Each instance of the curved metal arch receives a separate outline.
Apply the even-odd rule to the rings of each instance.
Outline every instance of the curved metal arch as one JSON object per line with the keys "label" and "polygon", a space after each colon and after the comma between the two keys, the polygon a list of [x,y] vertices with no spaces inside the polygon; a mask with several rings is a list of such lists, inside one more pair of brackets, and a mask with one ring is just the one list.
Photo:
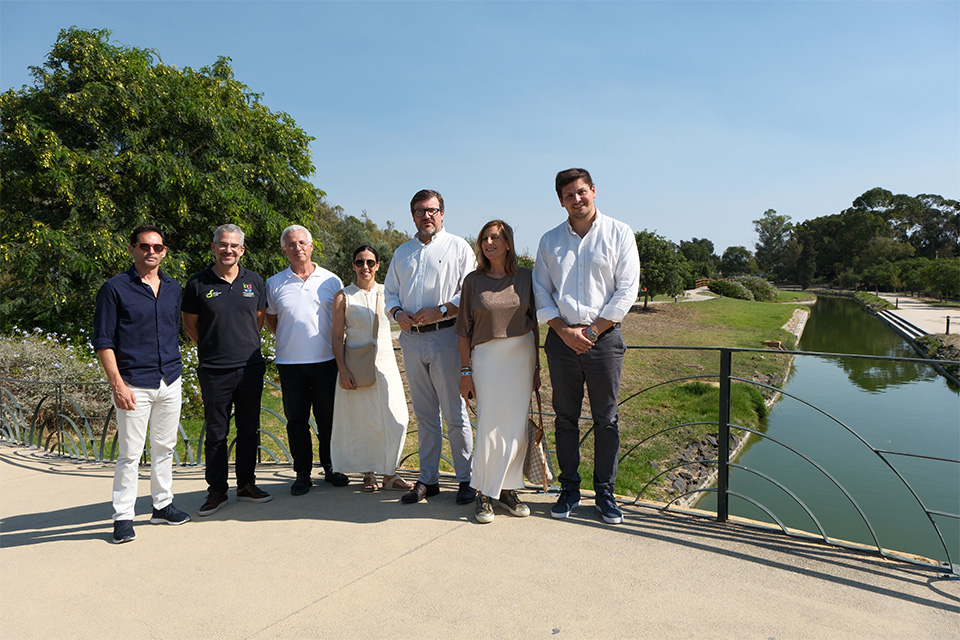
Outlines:
{"label": "curved metal arch", "polygon": [[[907,489],[927,518],[937,535],[946,554],[948,563],[953,564],[949,549],[937,524],[930,511],[910,484],[889,460],[854,430],[842,421],[816,406],[799,397],[762,383],[731,376],[731,380],[734,380],[779,391],[785,396],[800,402],[806,406],[813,409],[842,427],[861,442],[861,444],[874,453],[899,480]],[[853,499],[839,483],[824,469],[792,448],[765,435],[747,428],[737,426],[737,427],[773,441],[787,448],[809,462],[813,464],[843,491],[854,504],[867,525],[878,548],[882,548],[879,543],[873,530],[863,513]]]}

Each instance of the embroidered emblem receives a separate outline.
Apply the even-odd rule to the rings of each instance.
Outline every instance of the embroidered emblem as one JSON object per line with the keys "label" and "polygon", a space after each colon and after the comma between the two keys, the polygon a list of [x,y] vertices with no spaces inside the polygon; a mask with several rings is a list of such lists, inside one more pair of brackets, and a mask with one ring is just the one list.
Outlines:
{"label": "embroidered emblem", "polygon": [[247,283],[243,283],[243,297],[254,297],[255,293],[253,289],[251,284]]}
{"label": "embroidered emblem", "polygon": [[221,292],[210,289],[205,295],[206,298],[211,299],[221,295]]}

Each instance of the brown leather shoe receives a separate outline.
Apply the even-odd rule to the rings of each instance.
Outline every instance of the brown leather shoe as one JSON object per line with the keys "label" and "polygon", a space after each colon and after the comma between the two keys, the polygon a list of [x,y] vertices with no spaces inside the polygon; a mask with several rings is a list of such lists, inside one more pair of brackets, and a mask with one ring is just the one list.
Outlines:
{"label": "brown leather shoe", "polygon": [[417,481],[413,489],[401,497],[401,502],[408,504],[416,503],[422,500],[426,497],[430,497],[438,495],[440,491],[439,484],[432,484],[428,485],[421,482]]}

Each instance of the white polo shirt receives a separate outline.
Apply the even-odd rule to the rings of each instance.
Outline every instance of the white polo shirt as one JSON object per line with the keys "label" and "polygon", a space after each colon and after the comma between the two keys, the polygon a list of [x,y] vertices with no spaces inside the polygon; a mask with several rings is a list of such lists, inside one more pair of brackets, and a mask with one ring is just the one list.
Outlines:
{"label": "white polo shirt", "polygon": [[332,314],[334,297],[343,287],[340,277],[314,263],[314,272],[303,281],[289,268],[269,278],[266,283],[267,313],[277,315],[276,344],[276,364],[302,364],[323,362],[334,359],[332,344]]}

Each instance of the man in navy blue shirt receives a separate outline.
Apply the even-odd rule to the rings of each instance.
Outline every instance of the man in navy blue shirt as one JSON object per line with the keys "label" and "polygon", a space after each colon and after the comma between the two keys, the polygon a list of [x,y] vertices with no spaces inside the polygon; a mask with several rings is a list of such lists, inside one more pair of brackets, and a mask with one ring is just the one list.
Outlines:
{"label": "man in navy blue shirt", "polygon": [[172,462],[181,408],[181,365],[179,342],[180,285],[160,270],[160,264],[167,252],[161,230],[154,226],[140,226],[131,233],[128,250],[135,263],[130,269],[103,284],[96,298],[93,344],[111,386],[113,402],[116,409],[119,450],[113,482],[114,531],[112,541],[117,544],[134,540],[133,516],[138,486],[138,465],[144,449],[148,424],[151,438],[151,492],[153,503],[151,523],[179,525],[190,520],[190,516],[173,506],[172,477]]}
{"label": "man in navy blue shirt", "polygon": [[199,377],[204,408],[206,475],[208,494],[197,515],[208,516],[222,508],[227,501],[228,479],[228,434],[232,408],[236,427],[235,459],[237,483],[237,500],[258,503],[269,501],[273,498],[254,483],[259,441],[260,412],[265,364],[260,347],[260,334],[265,318],[266,299],[263,281],[259,275],[240,266],[240,259],[245,252],[243,232],[237,225],[225,224],[216,229],[211,247],[215,257],[215,264],[190,278],[184,288],[182,314],[184,332],[198,345]]}

